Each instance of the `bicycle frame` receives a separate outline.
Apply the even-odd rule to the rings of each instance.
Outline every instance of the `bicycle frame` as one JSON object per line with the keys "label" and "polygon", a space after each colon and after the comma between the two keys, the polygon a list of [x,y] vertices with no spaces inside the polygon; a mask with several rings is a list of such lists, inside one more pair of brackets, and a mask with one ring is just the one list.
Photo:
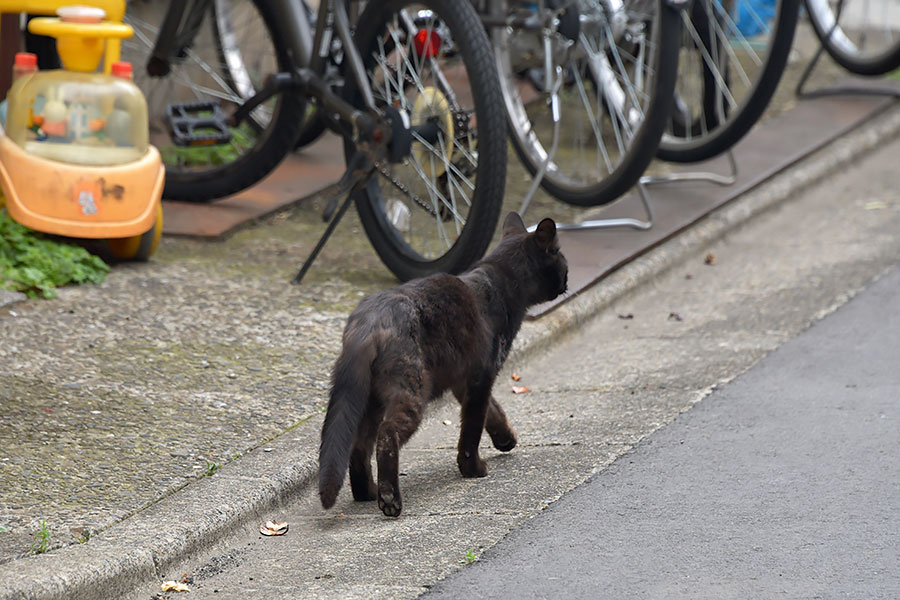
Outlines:
{"label": "bicycle frame", "polygon": [[[324,0],[320,3],[316,29],[313,31],[301,0],[284,0],[273,4],[277,19],[288,26],[290,46],[288,51],[297,76],[274,78],[274,87],[254,95],[237,113],[240,120],[260,103],[275,93],[295,89],[326,109],[325,115],[337,114],[343,120],[349,121],[355,129],[361,125],[359,112],[331,91],[320,77],[324,70],[323,45],[329,42],[327,35],[328,24],[332,23],[344,49],[344,54],[350,73],[362,94],[366,107],[370,110],[376,110],[373,94],[367,78],[361,57],[353,44],[346,1],[338,0]],[[216,0],[196,0],[192,2],[170,2],[147,66],[150,75],[161,76],[167,74],[172,57],[178,57],[195,37],[203,19],[203,15]]]}

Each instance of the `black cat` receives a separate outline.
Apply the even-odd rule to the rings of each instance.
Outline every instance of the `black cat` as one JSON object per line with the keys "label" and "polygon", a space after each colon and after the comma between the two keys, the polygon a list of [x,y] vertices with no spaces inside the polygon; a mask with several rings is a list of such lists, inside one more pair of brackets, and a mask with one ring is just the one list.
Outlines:
{"label": "black cat", "polygon": [[[506,452],[514,448],[518,440],[501,407],[491,395],[492,386],[529,307],[555,298],[566,291],[568,267],[559,247],[554,221],[544,218],[533,233],[528,233],[519,215],[513,212],[504,221],[501,241],[494,251],[461,276],[437,274],[365,297],[349,317],[343,336],[343,348],[333,370],[331,394],[323,427],[319,461],[319,493],[324,508],[333,506],[348,467],[354,500],[376,500],[386,516],[399,516],[402,506],[398,477],[398,452],[418,428],[425,404],[450,389],[462,405],[457,462],[463,477],[484,477],[487,473],[486,463],[477,452],[483,428],[487,430],[496,449]],[[378,486],[372,478],[371,455],[377,447]]]}

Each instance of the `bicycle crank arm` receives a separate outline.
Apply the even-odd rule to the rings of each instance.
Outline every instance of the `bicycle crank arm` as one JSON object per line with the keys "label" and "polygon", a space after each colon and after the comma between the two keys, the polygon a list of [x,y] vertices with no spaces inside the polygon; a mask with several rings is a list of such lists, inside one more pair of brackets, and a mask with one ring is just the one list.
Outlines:
{"label": "bicycle crank arm", "polygon": [[348,123],[353,127],[354,142],[368,138],[380,143],[383,137],[388,133],[379,121],[368,114],[360,111],[355,107],[333,92],[325,82],[312,69],[300,68],[293,72],[282,72],[270,75],[266,79],[262,88],[238,107],[229,120],[229,125],[235,127],[245,119],[262,103],[279,93],[288,92],[297,92],[314,100],[324,116],[337,115],[339,122]]}

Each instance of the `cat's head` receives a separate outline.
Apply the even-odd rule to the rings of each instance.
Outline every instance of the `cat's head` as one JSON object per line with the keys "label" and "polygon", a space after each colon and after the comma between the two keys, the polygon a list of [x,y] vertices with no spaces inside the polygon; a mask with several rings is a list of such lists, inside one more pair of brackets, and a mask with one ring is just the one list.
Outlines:
{"label": "cat's head", "polygon": [[533,232],[528,232],[520,216],[515,212],[510,212],[503,222],[501,244],[519,245],[516,260],[524,263],[525,290],[529,304],[534,304],[551,300],[564,293],[567,287],[568,264],[560,249],[555,222],[549,218],[542,219]]}

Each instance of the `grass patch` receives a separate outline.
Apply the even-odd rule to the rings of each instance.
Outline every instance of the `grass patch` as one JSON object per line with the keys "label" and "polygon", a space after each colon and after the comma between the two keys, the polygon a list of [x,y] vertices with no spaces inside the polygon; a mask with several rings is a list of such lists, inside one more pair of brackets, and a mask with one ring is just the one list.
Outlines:
{"label": "grass patch", "polygon": [[24,227],[10,218],[5,208],[0,208],[0,287],[24,292],[31,298],[40,297],[51,298],[56,296],[56,288],[67,284],[102,283],[110,267],[98,257],[92,255],[83,248],[45,238],[43,234]]}
{"label": "grass patch", "polygon": [[189,146],[177,146],[173,145],[161,147],[160,151],[163,162],[167,165],[178,165],[182,167],[216,167],[226,165],[238,159],[247,149],[252,148],[255,143],[256,135],[248,125],[243,124],[239,127],[231,129],[232,138],[230,142],[221,144]]}

